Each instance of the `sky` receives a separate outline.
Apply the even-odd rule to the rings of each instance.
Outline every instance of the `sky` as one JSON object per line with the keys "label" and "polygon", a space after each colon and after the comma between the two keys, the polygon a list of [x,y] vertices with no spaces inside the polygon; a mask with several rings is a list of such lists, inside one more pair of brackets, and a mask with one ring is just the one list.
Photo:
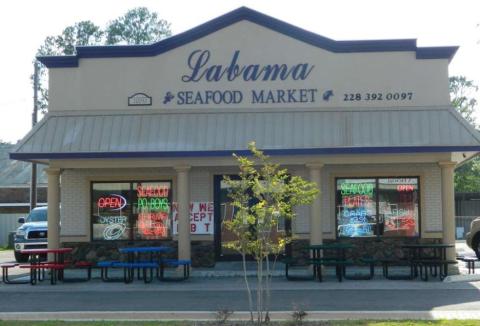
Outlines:
{"label": "sky", "polygon": [[[449,70],[450,75],[464,75],[480,86],[480,0],[474,0],[306,0],[254,0],[250,1],[232,0],[176,0],[172,1],[112,0],[84,0],[80,1],[58,0],[27,1],[23,0],[2,0],[0,4],[0,73],[0,140],[15,143],[28,133],[31,128],[33,101],[33,94],[30,79],[33,69],[32,61],[37,50],[47,36],[60,34],[65,27],[83,20],[90,20],[104,28],[107,23],[135,7],[144,6],[158,13],[160,17],[170,22],[173,35],[177,34],[224,14],[241,6],[245,6],[323,36],[337,40],[398,39],[410,38],[417,39],[417,46],[461,46],[450,65]],[[480,109],[477,109],[477,121],[480,122]],[[480,93],[471,95],[480,100]]]}

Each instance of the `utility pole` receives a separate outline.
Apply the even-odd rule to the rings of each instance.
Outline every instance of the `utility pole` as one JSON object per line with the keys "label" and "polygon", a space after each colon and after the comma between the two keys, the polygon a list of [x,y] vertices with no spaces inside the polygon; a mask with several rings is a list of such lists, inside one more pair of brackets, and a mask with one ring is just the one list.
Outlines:
{"label": "utility pole", "polygon": [[[38,64],[36,60],[34,62],[34,79],[33,83],[34,87],[33,103],[32,122],[32,129],[36,125],[37,121],[38,103]],[[37,163],[32,163],[31,177],[30,192],[30,211],[37,206]]]}

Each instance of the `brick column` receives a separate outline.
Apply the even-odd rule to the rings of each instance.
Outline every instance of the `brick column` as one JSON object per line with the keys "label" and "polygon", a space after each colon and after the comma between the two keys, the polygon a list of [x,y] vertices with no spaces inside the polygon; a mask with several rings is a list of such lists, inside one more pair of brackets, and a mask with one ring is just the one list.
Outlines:
{"label": "brick column", "polygon": [[[320,192],[314,200],[311,206],[310,213],[310,244],[312,245],[323,244],[323,233],[321,211],[321,197]],[[313,164],[308,164],[306,165],[309,170],[310,181],[316,183],[318,189],[322,188],[321,187],[321,170],[324,165],[320,163]]]}
{"label": "brick column", "polygon": [[177,192],[178,214],[179,218],[178,225],[178,259],[191,259],[190,227],[189,204],[190,204],[189,193],[189,174],[190,166],[179,166],[174,168],[177,172]]}
{"label": "brick column", "polygon": [[[441,169],[441,179],[442,201],[442,218],[443,234],[442,243],[455,244],[455,216],[454,193],[454,171],[456,164],[455,162],[438,162]],[[455,248],[447,249],[447,260],[455,260],[456,258]]]}
{"label": "brick column", "polygon": [[[60,244],[59,238],[60,228],[60,169],[54,168],[48,168],[44,170],[47,174],[48,184],[47,194],[48,206],[48,223],[47,221],[48,229],[48,249],[59,248]],[[53,257],[49,257],[49,260],[54,258]]]}

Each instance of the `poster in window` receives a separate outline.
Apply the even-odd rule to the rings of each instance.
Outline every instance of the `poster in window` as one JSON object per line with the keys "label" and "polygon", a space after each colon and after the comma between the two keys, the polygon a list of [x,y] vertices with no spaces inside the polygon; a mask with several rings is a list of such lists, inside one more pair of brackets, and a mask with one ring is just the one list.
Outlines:
{"label": "poster in window", "polygon": [[[214,207],[213,202],[191,202],[189,207],[190,215],[190,234],[214,234]],[[178,204],[174,201],[172,210],[173,212],[173,224],[174,234],[178,234],[178,221],[179,217],[178,210]]]}

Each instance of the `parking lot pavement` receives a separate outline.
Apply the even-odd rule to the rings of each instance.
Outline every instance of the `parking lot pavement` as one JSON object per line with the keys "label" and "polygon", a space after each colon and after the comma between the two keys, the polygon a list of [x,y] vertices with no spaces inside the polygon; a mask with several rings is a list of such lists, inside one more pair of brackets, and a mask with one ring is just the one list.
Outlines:
{"label": "parking lot pavement", "polygon": [[[248,303],[243,279],[230,277],[205,279],[193,278],[183,282],[166,282],[155,281],[149,284],[136,280],[132,284],[116,283],[104,283],[97,279],[84,283],[59,283],[53,286],[46,282],[42,282],[35,286],[27,284],[17,285],[0,284],[0,291],[6,295],[0,296],[0,318],[6,317],[2,313],[23,312],[103,312],[113,311],[124,312],[128,311],[141,312],[161,311],[166,312],[209,311],[214,312],[225,308],[236,311],[248,311]],[[295,307],[309,311],[322,311],[337,312],[342,311],[369,312],[373,311],[380,312],[392,311],[405,314],[405,318],[412,318],[404,312],[412,311],[422,313],[434,311],[471,313],[480,311],[480,282],[447,283],[436,281],[427,282],[419,281],[393,281],[377,278],[371,281],[347,281],[340,283],[332,277],[321,283],[312,281],[304,282],[287,281],[283,278],[275,278],[272,283],[272,298],[271,307],[273,311],[292,311]],[[252,278],[252,287],[255,288],[255,280]]]}
{"label": "parking lot pavement", "polygon": [[[184,282],[161,282],[156,280],[149,285],[137,280],[130,284],[102,282],[98,277],[98,269],[93,272],[96,278],[88,282],[76,283],[59,283],[53,286],[46,280],[34,286],[27,284],[9,285],[0,283],[0,291],[6,295],[0,296],[0,319],[59,319],[63,320],[82,319],[157,319],[189,316],[193,319],[209,318],[214,312],[224,309],[238,311],[247,311],[248,307],[244,281],[242,277],[193,277]],[[288,281],[283,277],[275,277],[271,283],[272,295],[271,309],[278,314],[302,308],[318,318],[420,318],[424,319],[441,318],[480,318],[480,282],[469,282],[447,283],[436,280],[425,282],[419,280],[407,281],[385,280],[380,274],[370,281],[345,281],[339,284],[331,274],[322,283],[312,281],[302,282]],[[3,250],[0,254],[0,262],[13,262],[13,252]],[[251,286],[255,289],[255,278],[251,277]],[[25,274],[18,277],[29,277]]]}

